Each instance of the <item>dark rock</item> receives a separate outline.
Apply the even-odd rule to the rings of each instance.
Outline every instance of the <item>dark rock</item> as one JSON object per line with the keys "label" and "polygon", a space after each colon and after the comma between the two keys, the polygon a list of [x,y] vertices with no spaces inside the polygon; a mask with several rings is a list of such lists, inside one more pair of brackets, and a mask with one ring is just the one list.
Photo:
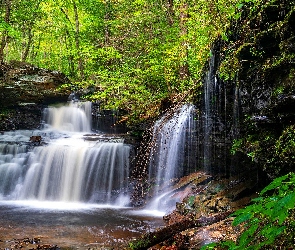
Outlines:
{"label": "dark rock", "polygon": [[2,108],[7,107],[12,107],[28,103],[49,104],[57,102],[66,101],[70,93],[68,90],[62,91],[57,90],[62,84],[69,83],[69,79],[64,74],[57,71],[52,71],[36,67],[30,64],[13,61],[10,65],[3,64],[1,65],[0,76],[0,104]]}
{"label": "dark rock", "polygon": [[[294,1],[276,1],[261,3],[254,7],[251,3],[243,4],[241,19],[233,23],[228,32],[228,40],[224,41],[220,38],[212,47],[212,57],[209,63],[208,72],[204,81],[208,93],[206,98],[211,98],[207,102],[210,109],[205,111],[205,100],[200,106],[201,111],[206,114],[201,124],[205,124],[205,118],[209,118],[209,128],[210,136],[207,136],[207,152],[202,144],[198,148],[202,155],[202,150],[207,154],[209,170],[214,173],[220,170],[223,165],[225,170],[232,173],[238,170],[241,165],[250,169],[256,167],[267,172],[272,178],[276,176],[270,173],[269,165],[275,154],[278,141],[288,126],[295,124],[295,97],[294,93],[295,85],[295,20]],[[239,152],[232,156],[228,152],[235,141],[240,141]],[[288,170],[283,168],[275,173],[283,174]],[[201,133],[205,139],[206,130]],[[275,168],[280,169],[279,163]],[[279,160],[274,162],[283,162]]]}
{"label": "dark rock", "polygon": [[256,122],[258,124],[270,124],[274,123],[273,121],[266,116],[263,116],[255,115],[251,117],[251,121]]}
{"label": "dark rock", "polygon": [[13,61],[9,64],[0,64],[0,71],[0,130],[31,129],[35,129],[39,127],[42,119],[42,109],[47,105],[59,102],[66,102],[69,95],[70,94],[68,90],[57,90],[62,84],[69,83],[69,79],[64,74],[57,71],[53,71],[36,67],[35,66],[24,62]]}
{"label": "dark rock", "polygon": [[30,103],[23,105],[19,106],[15,106],[12,108],[6,108],[0,112],[0,130],[5,131],[9,130],[26,129],[34,129],[39,128],[41,123],[42,117],[42,113],[43,105],[39,104],[31,104]]}
{"label": "dark rock", "polygon": [[295,113],[294,107],[295,103],[295,95],[282,95],[282,94],[278,96],[278,100],[276,104],[274,105],[273,110],[277,113]]}
{"label": "dark rock", "polygon": [[30,138],[30,142],[31,142],[35,145],[40,145],[42,138],[41,136],[31,136]]}

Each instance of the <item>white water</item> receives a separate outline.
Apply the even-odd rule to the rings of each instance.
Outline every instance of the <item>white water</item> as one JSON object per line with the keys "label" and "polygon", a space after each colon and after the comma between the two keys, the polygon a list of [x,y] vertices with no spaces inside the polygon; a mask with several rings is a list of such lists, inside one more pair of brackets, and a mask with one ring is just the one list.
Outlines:
{"label": "white water", "polygon": [[149,172],[149,182],[154,184],[153,199],[149,204],[147,208],[153,210],[157,210],[164,211],[175,205],[175,201],[171,198],[169,198],[171,192],[165,193],[164,188],[169,186],[169,184],[174,178],[178,178],[183,176],[189,163],[185,161],[186,157],[185,156],[187,150],[188,135],[194,128],[194,113],[195,109],[193,105],[184,105],[171,117],[165,116],[154,124],[153,139],[154,144],[151,150]]}
{"label": "white water", "polygon": [[48,127],[49,128],[54,129],[59,131],[76,132],[91,132],[91,102],[72,102],[66,106],[56,107],[52,107],[45,109],[44,115],[44,119]]}
{"label": "white water", "polygon": [[[95,140],[89,140],[80,132],[90,132],[91,114],[91,103],[75,103],[57,108],[48,108],[45,112],[45,125],[43,130],[37,131],[24,131],[6,132],[0,136],[0,199],[6,201],[29,201],[70,203],[82,203],[109,204],[121,206],[127,205],[129,201],[127,193],[129,168],[129,154],[130,148],[120,140],[110,138],[106,141],[97,136]],[[42,135],[43,144],[32,148],[29,142],[31,135]]]}

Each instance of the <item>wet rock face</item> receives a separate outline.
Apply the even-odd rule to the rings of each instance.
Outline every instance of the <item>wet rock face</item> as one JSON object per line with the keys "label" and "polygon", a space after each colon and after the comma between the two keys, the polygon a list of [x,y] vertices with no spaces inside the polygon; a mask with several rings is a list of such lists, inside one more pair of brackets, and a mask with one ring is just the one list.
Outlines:
{"label": "wet rock face", "polygon": [[[225,43],[223,49],[227,50],[228,46],[235,44],[235,49],[237,62],[236,67],[237,72],[235,81],[239,85],[241,93],[242,108],[246,111],[256,115],[261,115],[272,109],[275,104],[278,100],[278,95],[282,92],[287,92],[294,91],[294,82],[292,83],[293,87],[287,86],[286,81],[290,76],[291,69],[294,69],[294,52],[292,48],[294,45],[295,26],[290,25],[290,21],[293,11],[291,7],[294,2],[285,3],[281,1],[276,1],[271,5],[266,5],[257,10],[257,15],[253,14],[248,17],[249,22],[241,22],[232,28],[237,35],[230,36],[231,40]],[[221,57],[221,61],[225,59]]]}
{"label": "wet rock face", "polygon": [[43,105],[37,104],[25,104],[27,105],[17,106],[13,107],[15,108],[10,109],[6,109],[0,113],[0,131],[5,131],[23,129],[36,129],[40,127],[42,117],[42,113]]}
{"label": "wet rock face", "polygon": [[[224,91],[227,98],[226,106],[228,111],[236,108],[237,119],[233,116],[221,112],[218,117],[231,127],[235,124],[237,129],[236,137],[228,138],[231,140],[236,138],[241,140],[239,151],[252,157],[251,161],[268,173],[272,178],[283,173],[288,170],[284,165],[280,164],[281,160],[277,158],[277,145],[281,145],[281,138],[286,130],[295,124],[294,98],[295,92],[295,21],[294,0],[278,0],[262,4],[255,9],[245,4],[243,8],[242,18],[236,21],[229,30],[227,41],[218,40],[215,47],[216,63],[215,68],[216,76],[225,86]],[[270,162],[275,162],[278,170],[273,170]],[[294,141],[294,137],[288,141]]]}
{"label": "wet rock face", "polygon": [[69,79],[63,74],[57,71],[52,71],[44,69],[38,68],[30,64],[13,61],[9,64],[4,64],[0,65],[0,103],[1,107],[11,107],[29,103],[48,104],[56,102],[66,101],[69,94],[69,91],[57,91],[57,89],[61,84],[69,83]]}

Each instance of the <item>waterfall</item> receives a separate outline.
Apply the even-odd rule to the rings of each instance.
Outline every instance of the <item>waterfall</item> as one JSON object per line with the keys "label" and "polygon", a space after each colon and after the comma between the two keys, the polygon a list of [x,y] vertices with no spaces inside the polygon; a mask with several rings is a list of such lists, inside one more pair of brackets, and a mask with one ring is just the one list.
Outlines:
{"label": "waterfall", "polygon": [[229,174],[233,170],[232,161],[233,158],[230,153],[231,141],[236,138],[239,131],[238,125],[240,109],[239,97],[240,93],[239,86],[234,82],[224,82],[217,76],[216,71],[218,67],[219,60],[218,55],[218,48],[212,48],[211,55],[209,62],[209,67],[203,82],[204,92],[203,97],[203,101],[201,109],[202,115],[198,121],[199,125],[199,133],[200,140],[198,148],[200,149],[198,154],[202,154],[203,161],[200,165],[202,164],[206,172],[211,173],[225,173]]}
{"label": "waterfall", "polygon": [[[100,134],[96,135],[84,135],[79,132],[90,132],[91,112],[91,103],[74,103],[69,105],[56,108],[52,106],[44,111],[45,123],[44,130],[34,131],[24,131],[4,132],[0,137],[0,199],[5,200],[27,200],[73,202],[85,202],[92,203],[126,205],[126,200],[128,187],[129,165],[130,146],[125,144],[121,138],[106,137]],[[41,135],[43,143],[33,148],[29,141],[31,135]],[[62,134],[55,131],[62,131]]]}
{"label": "waterfall", "polygon": [[163,193],[163,187],[168,185],[175,178],[181,177],[188,172],[190,168],[192,168],[193,163],[188,155],[191,150],[190,147],[191,137],[195,128],[194,115],[195,109],[193,105],[185,104],[170,117],[168,113],[155,123],[153,133],[153,141],[154,143],[150,154],[149,177],[149,182],[154,183],[153,196],[155,199],[150,203],[150,208],[159,210],[160,208],[165,209],[163,198],[158,199]]}
{"label": "waterfall", "polygon": [[81,132],[90,132],[91,130],[90,123],[91,125],[91,102],[70,102],[68,105],[59,107],[50,107],[45,109],[44,116],[44,120],[47,125],[52,128],[60,131]]}
{"label": "waterfall", "polygon": [[209,69],[206,76],[204,80],[204,103],[203,110],[204,114],[203,125],[204,136],[203,143],[203,153],[204,151],[203,160],[204,170],[210,173],[211,167],[212,150],[211,135],[214,129],[213,125],[214,114],[216,106],[216,95],[217,80],[215,76],[215,56],[213,53],[209,62]]}
{"label": "waterfall", "polygon": [[32,153],[29,160],[27,172],[22,183],[22,187],[16,195],[17,198],[24,199],[50,200],[78,202],[80,201],[89,202],[109,203],[113,202],[112,192],[126,191],[127,187],[122,185],[128,176],[128,165],[126,157],[128,154],[129,147],[123,145],[123,143],[101,142],[94,143],[92,142],[84,142],[74,139],[70,140],[71,146],[59,144],[45,147],[37,147]]}

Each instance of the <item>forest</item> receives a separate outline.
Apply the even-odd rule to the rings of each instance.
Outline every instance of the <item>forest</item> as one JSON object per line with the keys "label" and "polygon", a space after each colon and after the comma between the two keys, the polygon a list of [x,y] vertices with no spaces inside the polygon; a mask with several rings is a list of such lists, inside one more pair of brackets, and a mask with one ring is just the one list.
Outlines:
{"label": "forest", "polygon": [[[98,103],[105,110],[125,110],[120,122],[126,122],[129,128],[158,119],[165,110],[181,103],[194,103],[201,111],[206,102],[204,97],[206,77],[219,87],[217,94],[211,97],[208,107],[216,124],[224,118],[224,127],[207,138],[217,149],[221,133],[225,133],[224,148],[229,151],[243,171],[256,171],[259,181],[253,185],[256,189],[252,201],[241,209],[232,212],[232,226],[239,228],[239,235],[235,240],[229,239],[204,246],[202,249],[291,249],[294,245],[294,217],[295,195],[294,190],[295,114],[294,110],[295,72],[295,27],[295,2],[291,0],[134,0],[2,0],[0,8],[0,55],[1,65],[19,62],[64,73],[70,81],[58,86],[58,91],[66,90],[77,93],[83,99]],[[196,195],[184,199],[185,214],[190,216],[199,214]],[[147,249],[150,243],[140,239],[129,244],[130,249]],[[211,69],[213,77],[206,75]]]}
{"label": "forest", "polygon": [[129,122],[137,122],[157,115],[163,100],[176,102],[181,99],[183,95],[199,91],[204,65],[210,55],[210,45],[217,36],[225,36],[225,31],[231,20],[239,19],[239,12],[235,12],[244,5],[237,0],[225,1],[175,1],[171,0],[163,1],[142,0],[132,1],[116,1],[108,0],[104,1],[88,0],[79,1],[75,0],[49,1],[45,0],[31,1],[3,0],[1,7],[1,35],[0,58],[2,62],[9,62],[13,60],[27,62],[37,66],[62,71],[72,80],[70,86],[62,86],[75,91],[84,89],[83,96],[88,99],[101,101],[106,108],[128,110]]}

